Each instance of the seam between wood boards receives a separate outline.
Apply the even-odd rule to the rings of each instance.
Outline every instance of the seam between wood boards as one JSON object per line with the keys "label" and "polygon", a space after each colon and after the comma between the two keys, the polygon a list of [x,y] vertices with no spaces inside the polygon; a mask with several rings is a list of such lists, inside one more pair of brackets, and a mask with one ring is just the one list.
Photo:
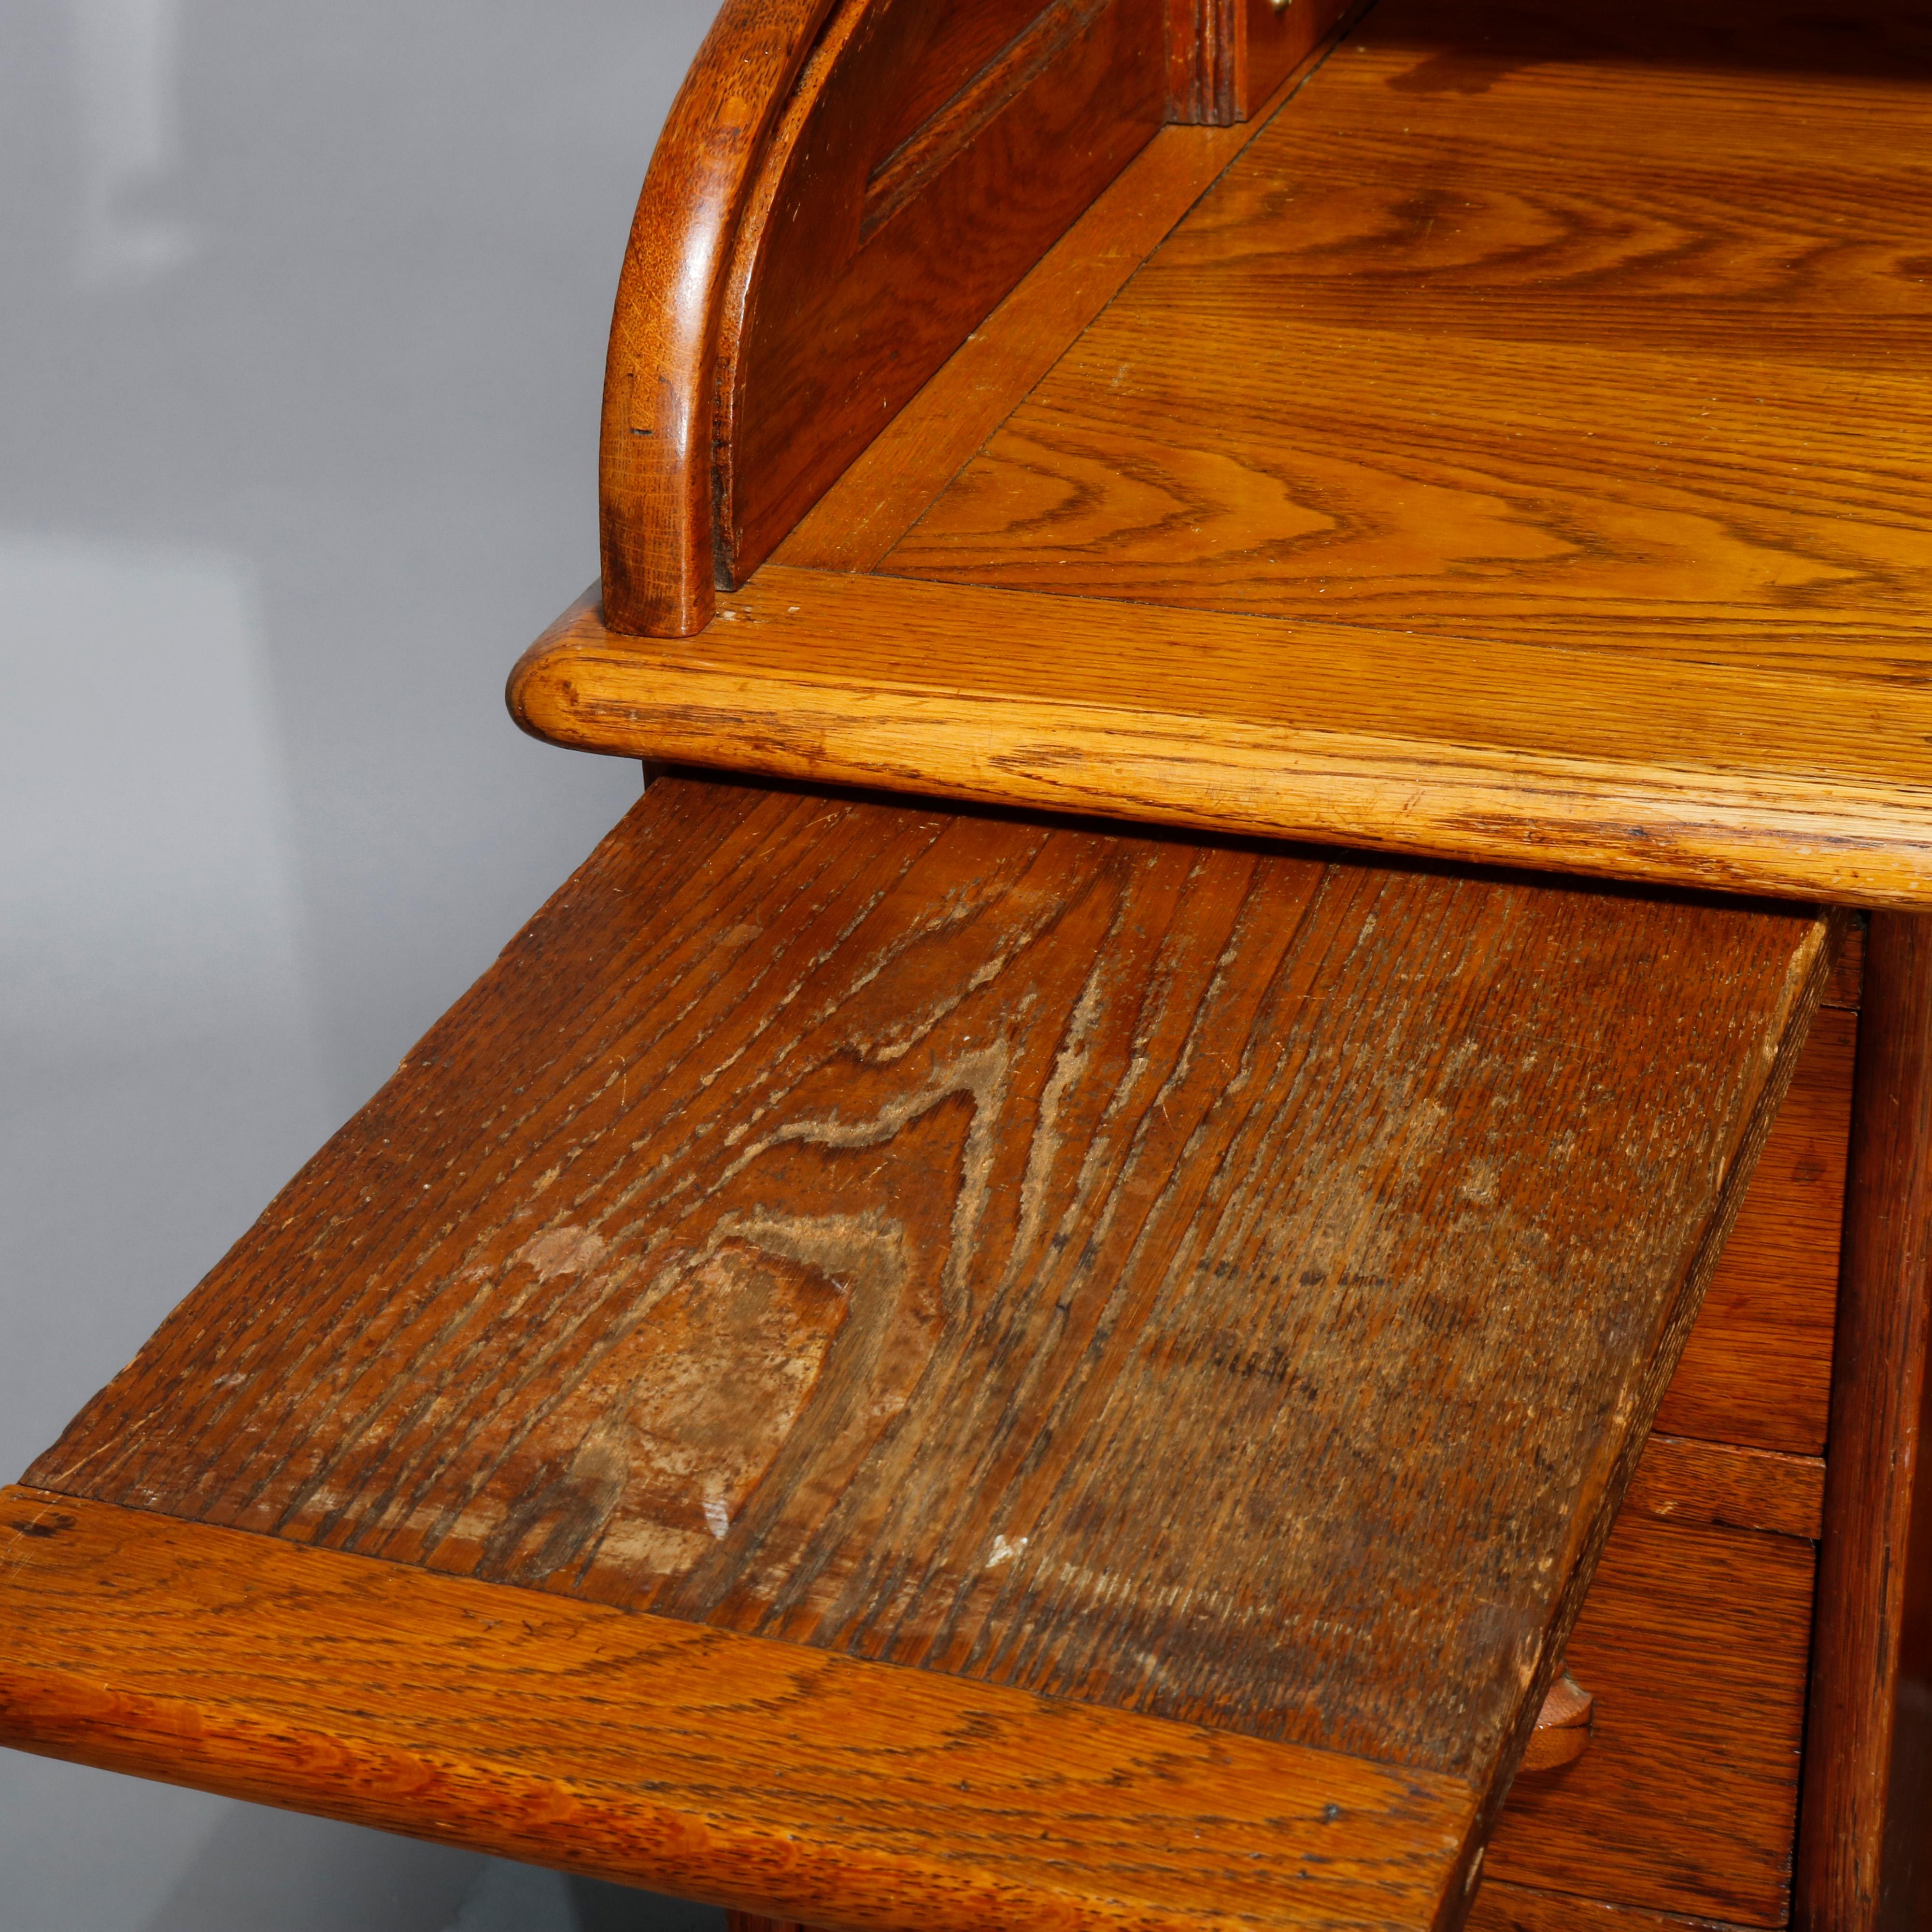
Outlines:
{"label": "seam between wood boards", "polygon": [[[1113,308],[1146,265],[1216,189],[1252,143],[1316,76],[1346,37],[1378,3],[1380,0],[1360,0],[1283,80],[1252,120],[1238,124],[1246,130],[1210,179],[1170,223],[1166,231],[1140,256],[1093,315],[1061,347],[1050,365],[1016,395],[1003,416],[908,524],[898,532],[868,574],[898,574],[884,568],[892,551],[920,524],[966,469],[1050,376],[1072,347]],[[1203,124],[1168,124],[1155,138],[1160,139],[1177,125],[1191,127]]]}
{"label": "seam between wood boards", "polygon": [[[656,639],[605,632],[590,648],[638,659],[640,670],[656,658],[673,673],[724,676],[871,694],[1058,706],[1136,720],[1219,721],[1232,726],[1342,739],[1371,737],[1424,753],[1434,749],[1636,770],[1636,761],[1549,746],[1528,746],[1462,734],[1425,735],[1400,728],[1290,721],[1260,710],[1217,706],[1208,710],[1085,695],[1071,700],[1045,694],[1013,694],[958,678],[873,678],[838,669],[835,659],[820,665],[772,667],[734,658],[729,629],[739,614],[728,598],[711,626],[688,639]],[[883,570],[845,572],[819,566],[783,565],[776,567],[847,585],[855,578],[872,577],[941,596],[948,592],[1054,604],[1086,612],[1117,604],[1208,627],[1225,622],[1279,626],[1283,636],[1326,630],[1334,621],[1165,604],[1142,599],[1099,598],[998,584],[953,584]],[[1690,776],[1792,784],[1802,775],[1790,767],[1652,754],[1640,768]],[[1618,663],[1616,652],[1569,644],[1503,640],[1476,633],[1448,640],[1507,650],[1586,659],[1595,668]],[[1815,672],[1780,670],[1758,674],[1787,686],[1868,688],[1859,682]],[[1731,667],[1700,659],[1658,658],[1649,663],[1728,675]],[[587,608],[580,604],[532,647],[525,662],[560,644],[566,621]],[[1414,635],[1383,626],[1343,623],[1335,626],[1365,638],[1399,638]],[[1861,773],[1830,781],[1898,791],[1900,782]],[[742,600],[754,592],[766,566],[733,596]],[[703,652],[707,643],[718,646],[715,656]]]}
{"label": "seam between wood boards", "polygon": [[[1256,608],[1240,603],[1170,601],[1157,596],[1069,591],[964,575],[940,575],[890,567],[892,550],[866,572],[842,572],[826,565],[778,563],[828,577],[866,574],[929,589],[994,593],[1053,600],[1071,607],[1118,607],[1159,613],[1181,620],[1229,618],[1286,626],[1318,625],[1372,638],[1404,637],[1437,646],[1491,646],[1584,655],[1612,664],[1631,662],[1634,654],[1623,643],[1589,641],[1594,634],[1580,628],[1574,638],[1502,638],[1479,628],[1407,628],[1348,615],[1307,614]],[[1735,674],[1735,661],[1688,647],[1666,652],[1645,650],[1634,655],[1636,662],[1657,665],[1678,665],[1723,674]],[[1924,679],[1775,670],[1769,675],[1828,678],[1832,682],[1876,692],[1923,688]],[[939,503],[937,496],[893,544],[893,552]],[[968,460],[976,460],[1019,406],[1016,406]],[[1748,620],[1739,620],[1734,628],[1740,638],[1756,634]],[[706,632],[685,639],[643,641],[694,644]],[[944,496],[968,465],[963,464],[939,494]],[[743,596],[756,581],[755,572],[736,593]]]}
{"label": "seam between wood boards", "polygon": [[[1242,131],[1214,173],[1128,266],[1097,308],[1058,346],[1044,368],[1004,403],[1001,412],[956,466],[940,478],[918,511],[874,549],[871,561],[848,572],[830,566],[800,564],[793,567],[825,568],[830,574],[882,574],[884,561],[933,508],[1010,418],[1047,380],[1072,347],[1112,308],[1142,268],[1215,189],[1255,140],[1312,79],[1378,0],[1360,0],[1283,80],[1251,121],[1235,124]],[[772,560],[779,562],[800,530],[871,455],[877,438],[850,464],[774,551]],[[1150,148],[1174,136],[1227,137],[1232,130],[1199,124],[1168,123],[1156,130]],[[880,434],[910,422],[932,385],[944,379],[950,358]],[[968,338],[967,347],[986,332],[1006,306],[1022,292],[1034,270]],[[1142,158],[1138,155],[1094,204],[1097,206]]]}

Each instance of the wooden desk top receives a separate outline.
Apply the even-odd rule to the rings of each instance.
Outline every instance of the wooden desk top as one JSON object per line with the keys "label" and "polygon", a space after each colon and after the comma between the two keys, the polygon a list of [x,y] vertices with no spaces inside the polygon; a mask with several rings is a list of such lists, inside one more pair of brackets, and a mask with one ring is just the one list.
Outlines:
{"label": "wooden desk top", "polygon": [[1580,0],[1513,10],[1384,0],[1258,130],[1167,129],[698,637],[671,644],[610,636],[587,608],[526,661],[514,689],[525,723],[565,742],[743,769],[1440,854],[1885,905],[1932,905],[1932,60],[1902,17],[1850,0],[1828,21],[1647,1],[1610,20]]}

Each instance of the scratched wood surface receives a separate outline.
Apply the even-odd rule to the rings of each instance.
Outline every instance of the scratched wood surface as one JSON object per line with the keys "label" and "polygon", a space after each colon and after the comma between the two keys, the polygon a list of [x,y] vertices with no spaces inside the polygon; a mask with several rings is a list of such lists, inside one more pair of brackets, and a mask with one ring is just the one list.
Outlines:
{"label": "scratched wood surface", "polygon": [[1732,1928],[1712,1918],[1669,1914],[1508,1882],[1486,1880],[1480,1886],[1464,1932],[1732,1932]]}
{"label": "scratched wood surface", "polygon": [[45,1488],[1148,1712],[1490,1778],[1528,1720],[1677,1349],[1823,976],[1826,922],[1793,909],[1596,890],[676,780],[656,784],[629,818],[31,1473]]}
{"label": "scratched wood surface", "polygon": [[1460,1897],[1474,1794],[1456,1780],[846,1658],[16,1487],[0,1492],[0,1739],[26,1748],[742,1906],[876,1932],[982,1932],[988,1924],[1022,1924],[1046,1932],[1429,1932],[1445,1895]]}

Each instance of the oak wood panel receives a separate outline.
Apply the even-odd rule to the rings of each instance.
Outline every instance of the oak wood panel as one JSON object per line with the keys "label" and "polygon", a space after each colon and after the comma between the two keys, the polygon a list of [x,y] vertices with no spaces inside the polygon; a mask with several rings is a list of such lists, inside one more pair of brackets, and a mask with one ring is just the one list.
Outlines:
{"label": "oak wood panel", "polygon": [[1436,640],[1327,626],[771,566],[720,605],[718,622],[701,639],[648,644],[608,632],[590,600],[566,613],[512,674],[510,702],[526,729],[566,746],[826,783],[860,783],[975,800],[1724,889],[1816,896],[1851,904],[1932,904],[1932,799],[1921,748],[1932,735],[1932,693],[1732,668],[1618,662],[1602,654],[1490,644],[1446,656]]}
{"label": "oak wood panel", "polygon": [[1220,173],[1252,130],[1170,126],[1157,134],[992,314],[853,462],[781,542],[773,555],[781,562],[843,570],[870,570],[900,537]]}
{"label": "oak wood panel", "polygon": [[1597,1700],[1590,1749],[1567,1768],[1516,1780],[1484,1862],[1489,1876],[1630,1904],[1762,1927],[1784,1924],[1788,1912],[1816,1556],[1810,1544],[1791,1538],[1655,1522],[1626,1509],[1612,1535],[1568,1646],[1569,1666]]}
{"label": "oak wood panel", "polygon": [[1222,128],[1187,125],[1164,128],[828,490],[772,553],[778,562],[851,572],[874,567],[1055,361],[1326,54],[1320,46],[1282,78],[1252,124]]}
{"label": "oak wood panel", "polygon": [[1466,1932],[1730,1932],[1730,1928],[1708,1917],[1668,1914],[1501,1882],[1486,1882],[1480,1886],[1466,1923]]}
{"label": "oak wood panel", "polygon": [[1000,1922],[1072,1932],[1099,1928],[1426,1927],[1456,1874],[1472,1795],[1454,1780],[876,1664],[91,1502],[15,1488],[0,1493],[0,1736],[18,1746],[773,1914],[841,1926],[976,1932]]}
{"label": "oak wood panel", "polygon": [[981,0],[972,7],[929,9],[922,20],[893,19],[886,32],[916,37],[916,49],[902,38],[892,92],[868,104],[866,135],[882,167],[945,127],[946,111],[989,81],[997,84],[1010,70],[1004,58],[1026,42],[1029,34],[1052,11],[1042,0]]}
{"label": "oak wood panel", "polygon": [[1240,64],[1234,82],[1238,117],[1245,118],[1266,112],[1263,104],[1282,81],[1300,64],[1346,16],[1366,10],[1358,0],[1238,0],[1240,37]]}
{"label": "oak wood panel", "polygon": [[[892,554],[886,568],[938,579],[1352,622],[1448,638],[1496,638],[1922,682],[1932,599],[1932,413],[1913,372],[1932,346],[1932,186],[1916,158],[1932,124],[1932,62],[1923,46],[1882,78],[1687,68],[1706,11],[1759,23],[1759,8],[1624,8],[1606,47],[1594,7],[1453,10],[1460,40],[1439,8],[1390,0],[1346,41]],[[1880,6],[1828,10],[1855,40]]]}
{"label": "oak wood panel", "polygon": [[1787,1076],[1824,964],[1826,922],[1788,909],[1347,862],[1294,852],[664,780],[32,1472],[41,1486],[932,1670],[1458,1772],[1492,1785],[1514,1761]]}
{"label": "oak wood panel", "polygon": [[1817,1016],[1679,1368],[1660,1408],[1658,1426],[1668,1432],[1817,1457],[1826,1448],[1858,1024],[1856,1013],[1826,1008]]}
{"label": "oak wood panel", "polygon": [[1873,921],[1868,944],[1844,1270],[1834,1360],[1816,1664],[1814,1670],[1796,1923],[1807,1932],[1911,1932],[1932,1921],[1932,1480],[1924,1468],[1932,1410],[1932,932],[1922,920],[1889,916]]}
{"label": "oak wood panel", "polygon": [[771,143],[760,184],[741,226],[720,333],[717,478],[720,580],[736,582],[762,562],[826,488],[1155,134],[1165,112],[1164,0],[1002,0],[977,24],[921,0],[848,0],[813,58]]}
{"label": "oak wood panel", "polygon": [[1796,1455],[1652,1432],[1624,1504],[1624,1512],[1670,1520],[1773,1532],[1816,1541],[1822,1534],[1825,1466],[1822,1457]]}
{"label": "oak wood panel", "polygon": [[701,629],[711,615],[713,584],[712,417],[719,313],[737,230],[756,184],[766,143],[834,0],[726,0],[671,109],[651,160],[624,259],[607,363],[600,458],[603,586],[613,619],[626,629],[677,636]]}

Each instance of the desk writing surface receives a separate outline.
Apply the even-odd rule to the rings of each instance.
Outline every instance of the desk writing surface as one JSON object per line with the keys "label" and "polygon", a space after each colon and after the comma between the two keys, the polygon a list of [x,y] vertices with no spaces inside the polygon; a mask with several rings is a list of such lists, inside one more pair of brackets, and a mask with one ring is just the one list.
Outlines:
{"label": "desk writing surface", "polygon": [[[1932,904],[1932,60],[1909,15],[1880,2],[1777,19],[1748,8],[1450,7],[1383,0],[1276,109],[1142,263],[1040,370],[1015,351],[997,410],[986,401],[1000,342],[1032,343],[1025,285],[819,506],[703,635],[670,645],[611,637],[588,610],[524,668],[518,703],[532,728],[571,742],[1011,802],[1870,904]],[[1131,188],[1227,134],[1171,128],[1124,181],[1112,233],[1132,227]]]}

